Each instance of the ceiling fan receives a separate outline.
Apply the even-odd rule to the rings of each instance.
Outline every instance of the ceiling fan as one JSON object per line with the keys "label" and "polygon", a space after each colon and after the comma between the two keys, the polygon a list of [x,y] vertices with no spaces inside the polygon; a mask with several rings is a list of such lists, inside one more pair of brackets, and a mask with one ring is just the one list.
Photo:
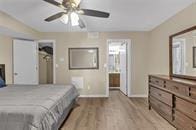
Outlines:
{"label": "ceiling fan", "polygon": [[108,18],[110,15],[109,13],[95,10],[87,9],[82,9],[80,8],[81,0],[63,0],[62,3],[60,3],[54,0],[44,0],[44,1],[56,6],[63,9],[65,11],[61,12],[60,12],[45,19],[45,21],[50,22],[59,18],[64,24],[68,24],[70,18],[71,24],[73,26],[80,26],[80,28],[85,28],[85,25],[83,21],[80,17],[79,15],[84,15],[98,17],[104,18]]}

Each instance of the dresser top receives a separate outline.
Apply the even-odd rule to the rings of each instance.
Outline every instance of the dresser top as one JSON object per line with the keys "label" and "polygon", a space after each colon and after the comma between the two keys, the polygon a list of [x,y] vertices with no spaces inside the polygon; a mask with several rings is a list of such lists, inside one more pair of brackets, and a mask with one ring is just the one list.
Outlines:
{"label": "dresser top", "polygon": [[150,76],[162,79],[170,81],[179,83],[191,86],[196,87],[196,80],[190,80],[179,78],[173,77],[166,75],[148,75]]}

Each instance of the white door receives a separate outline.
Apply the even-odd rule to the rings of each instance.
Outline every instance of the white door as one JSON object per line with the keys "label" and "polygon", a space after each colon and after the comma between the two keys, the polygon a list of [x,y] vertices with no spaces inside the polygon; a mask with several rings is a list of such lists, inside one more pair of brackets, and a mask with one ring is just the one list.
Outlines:
{"label": "white door", "polygon": [[37,49],[37,45],[35,41],[19,40],[14,40],[13,43],[13,62],[14,68],[13,66],[14,72],[13,70],[14,80],[14,84],[25,84],[29,85],[38,84],[38,73],[37,66],[38,62]]}
{"label": "white door", "polygon": [[123,92],[126,96],[127,94],[127,43],[126,45],[125,43],[121,45],[120,50],[120,88],[121,92]]}

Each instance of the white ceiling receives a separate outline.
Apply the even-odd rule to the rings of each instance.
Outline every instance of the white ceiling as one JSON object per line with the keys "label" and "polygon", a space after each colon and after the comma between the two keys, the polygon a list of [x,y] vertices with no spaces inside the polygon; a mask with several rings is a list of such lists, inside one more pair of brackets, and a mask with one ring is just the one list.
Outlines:
{"label": "white ceiling", "polygon": [[[193,3],[194,0],[83,0],[82,4],[82,8],[96,9],[102,11],[110,12],[110,18],[106,19],[86,16],[82,16],[82,19],[85,21],[87,28],[82,30],[78,27],[72,27],[62,24],[59,20],[49,23],[45,22],[44,19],[62,10],[41,0],[0,0],[0,10],[5,12],[13,17],[39,31],[44,32],[56,32],[79,31],[100,31],[98,32],[107,31],[148,31],[154,28],[172,16],[186,7]],[[56,1],[62,1],[58,0]]]}

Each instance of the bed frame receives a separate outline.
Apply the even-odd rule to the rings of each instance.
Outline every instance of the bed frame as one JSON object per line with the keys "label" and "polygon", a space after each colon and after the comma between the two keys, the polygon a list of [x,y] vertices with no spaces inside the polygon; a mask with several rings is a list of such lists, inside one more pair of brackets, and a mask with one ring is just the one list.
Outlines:
{"label": "bed frame", "polygon": [[76,104],[77,104],[76,101],[76,99],[72,101],[72,102],[64,112],[60,119],[59,119],[57,123],[53,124],[52,129],[53,130],[60,130],[60,128],[62,128],[65,122],[71,113],[73,109],[74,109]]}
{"label": "bed frame", "polygon": [[4,81],[6,81],[5,74],[5,64],[0,64],[0,75]]}

